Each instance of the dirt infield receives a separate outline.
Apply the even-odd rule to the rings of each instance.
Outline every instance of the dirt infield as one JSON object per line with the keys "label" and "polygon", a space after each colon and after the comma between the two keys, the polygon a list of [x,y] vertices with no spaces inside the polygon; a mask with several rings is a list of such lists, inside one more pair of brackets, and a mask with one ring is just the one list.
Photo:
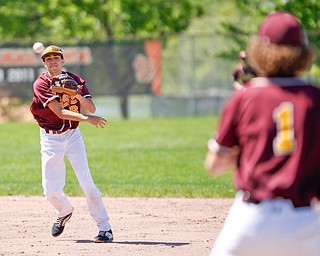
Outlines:
{"label": "dirt infield", "polygon": [[115,238],[113,243],[99,244],[93,243],[93,239],[97,234],[98,230],[88,212],[85,199],[81,197],[73,197],[69,199],[75,208],[74,215],[67,224],[64,233],[58,238],[52,237],[50,233],[51,227],[55,218],[55,211],[43,197],[27,197],[13,196],[11,197],[0,197],[1,212],[0,229],[0,255],[26,255],[30,256],[34,255],[83,256],[110,255],[119,256],[125,255],[138,256],[179,256],[184,255],[197,256],[208,255],[215,239],[225,219],[228,210],[233,200],[229,199],[193,199],[171,198],[104,198],[109,215]]}

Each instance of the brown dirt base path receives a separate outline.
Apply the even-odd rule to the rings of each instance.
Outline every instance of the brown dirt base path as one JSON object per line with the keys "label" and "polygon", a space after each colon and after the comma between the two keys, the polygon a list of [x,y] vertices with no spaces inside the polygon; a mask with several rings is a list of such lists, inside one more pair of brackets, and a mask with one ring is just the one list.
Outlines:
{"label": "brown dirt base path", "polygon": [[63,234],[59,237],[55,238],[51,236],[50,231],[56,216],[52,206],[42,197],[34,197],[13,196],[9,197],[0,197],[1,212],[0,227],[0,256],[10,255],[45,256],[96,256],[100,255],[121,256],[125,255],[136,256],[187,256],[208,256],[219,231],[222,226],[233,199],[195,199],[173,198],[104,198],[115,237],[113,243],[95,244],[92,239],[98,234],[97,228],[88,211],[84,197],[71,197],[70,200],[75,208],[73,216],[67,224]]}

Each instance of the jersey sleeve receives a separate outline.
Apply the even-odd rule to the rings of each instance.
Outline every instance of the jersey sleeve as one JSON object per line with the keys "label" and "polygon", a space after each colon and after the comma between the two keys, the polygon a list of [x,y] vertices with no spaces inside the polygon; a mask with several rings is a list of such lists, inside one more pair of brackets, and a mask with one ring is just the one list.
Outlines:
{"label": "jersey sleeve", "polygon": [[34,88],[34,93],[36,97],[44,107],[51,101],[56,98],[58,98],[58,96],[54,94],[53,93],[50,88],[50,81],[46,81],[43,77],[39,77],[35,82],[33,86]]}
{"label": "jersey sleeve", "polygon": [[237,94],[236,94],[227,102],[223,109],[223,110],[215,137],[215,139],[218,145],[222,147],[226,147],[231,148],[231,147],[239,145],[239,143],[236,135],[238,118],[239,116],[239,98]]}
{"label": "jersey sleeve", "polygon": [[92,98],[92,96],[89,91],[85,83],[82,88],[82,96],[85,98]]}

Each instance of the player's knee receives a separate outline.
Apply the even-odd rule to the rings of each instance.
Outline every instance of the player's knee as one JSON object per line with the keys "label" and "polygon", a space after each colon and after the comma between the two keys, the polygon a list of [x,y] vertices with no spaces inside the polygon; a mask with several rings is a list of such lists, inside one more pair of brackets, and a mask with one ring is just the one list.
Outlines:
{"label": "player's knee", "polygon": [[94,200],[97,198],[100,198],[101,197],[101,193],[97,187],[95,186],[93,187],[88,187],[84,189],[85,196],[89,199]]}
{"label": "player's knee", "polygon": [[48,192],[48,190],[45,194],[46,201],[47,199],[50,202],[54,202],[59,201],[62,196],[62,194],[61,193],[53,192]]}

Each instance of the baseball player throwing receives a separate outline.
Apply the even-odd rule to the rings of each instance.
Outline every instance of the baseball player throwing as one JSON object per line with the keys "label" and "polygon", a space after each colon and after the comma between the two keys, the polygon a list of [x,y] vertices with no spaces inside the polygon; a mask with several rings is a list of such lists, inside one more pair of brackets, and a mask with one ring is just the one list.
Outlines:
{"label": "baseball player throwing", "polygon": [[233,73],[233,85],[236,90],[241,90],[245,88],[248,84],[246,83],[251,79],[256,76],[256,74],[252,67],[249,65],[247,57],[245,51],[240,51],[239,54],[239,58],[240,62],[236,67]]}
{"label": "baseball player throwing", "polygon": [[224,108],[216,135],[209,141],[205,165],[209,172],[216,175],[230,168],[236,168],[234,182],[238,191],[225,223],[212,250],[212,256],[306,256],[315,256],[320,254],[320,227],[319,214],[316,210],[315,203],[320,197],[320,88],[311,85],[296,77],[308,69],[314,57],[313,51],[306,45],[299,22],[293,15],[287,12],[280,11],[268,15],[261,24],[258,35],[252,38],[246,51],[251,64],[259,76],[250,80],[248,88],[237,92],[231,97]]}
{"label": "baseball player throwing", "polygon": [[[38,123],[40,127],[40,135],[42,170],[42,184],[45,197],[52,205],[56,209],[57,215],[57,219],[54,223],[52,229],[52,234],[55,238],[63,233],[66,222],[72,217],[73,208],[63,191],[65,183],[66,169],[64,161],[65,156],[69,161],[85,194],[89,211],[92,217],[96,222],[100,233],[94,239],[95,242],[108,242],[113,240],[113,236],[108,215],[102,200],[101,195],[92,178],[88,164],[84,142],[80,131],[78,127],[79,122],[88,122],[94,126],[104,128],[107,120],[101,117],[92,115],[82,114],[84,110],[94,113],[96,109],[89,91],[83,79],[79,76],[70,72],[62,71],[62,67],[65,61],[63,53],[60,47],[52,45],[46,48],[41,55],[42,60],[47,72],[41,74],[33,84],[34,94],[32,103],[30,109],[35,119]],[[77,84],[75,87],[76,92],[72,93],[67,88],[64,92],[62,87],[58,92],[53,87],[64,86],[68,84]]]}

